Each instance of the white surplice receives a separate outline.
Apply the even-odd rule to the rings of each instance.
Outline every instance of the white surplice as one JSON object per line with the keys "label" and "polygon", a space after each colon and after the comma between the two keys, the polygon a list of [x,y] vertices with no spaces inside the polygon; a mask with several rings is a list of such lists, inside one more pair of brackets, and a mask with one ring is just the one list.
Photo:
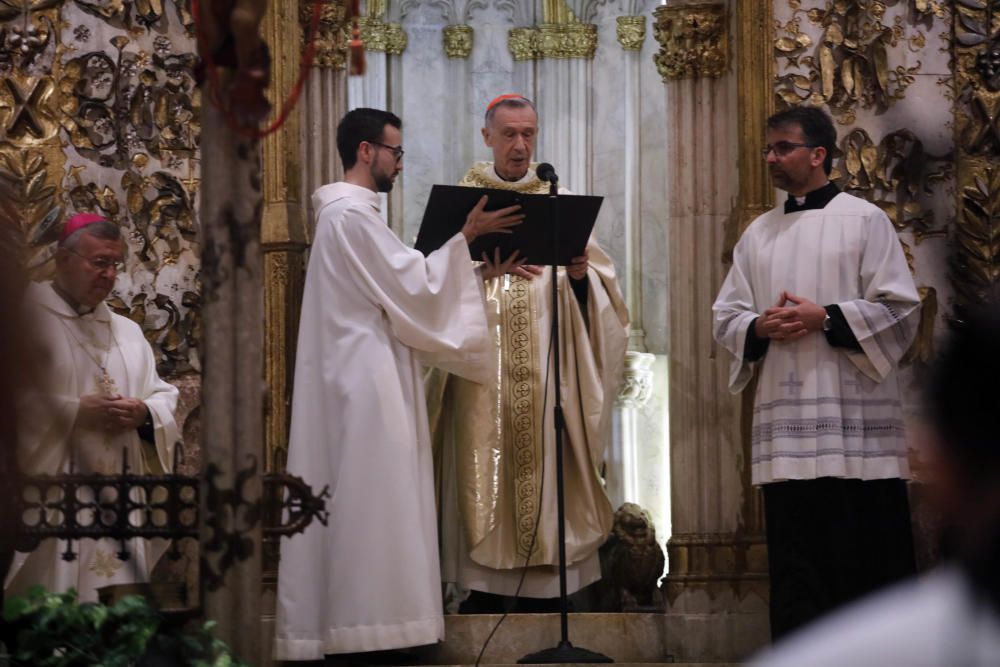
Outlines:
{"label": "white surplice", "polygon": [[278,583],[276,657],[287,660],[315,660],[327,654],[381,650],[433,643],[444,637],[439,568],[433,469],[422,377],[422,355],[461,358],[471,374],[480,369],[482,382],[491,375],[481,283],[471,263],[465,238],[459,233],[427,258],[402,243],[379,217],[379,196],[370,190],[344,182],[320,187],[312,197],[318,220],[306,278],[297,352],[287,471],[304,479],[316,492],[329,484],[329,525],[314,523],[302,534],[283,540]]}
{"label": "white surplice", "polygon": [[[172,452],[178,437],[174,414],[179,391],[157,375],[154,354],[140,327],[130,319],[115,314],[102,302],[91,313],[77,314],[48,282],[29,285],[28,298],[46,358],[45,374],[37,388],[19,404],[19,453],[23,471],[29,475],[67,473],[71,468],[80,473],[121,474],[124,454],[132,472],[172,470]],[[110,539],[76,541],[77,559],[67,562],[60,557],[66,545],[62,540],[44,540],[35,552],[17,555],[7,579],[7,594],[23,594],[31,585],[41,585],[51,592],[77,588],[81,601],[97,601],[97,587],[147,581],[153,566],[166,545],[162,540],[133,540],[127,543],[130,559],[123,561],[116,558],[122,544]],[[114,384],[112,391],[120,396],[141,399],[149,409],[155,429],[156,461],[144,461],[142,446],[136,429],[113,435],[76,425],[80,396],[107,393],[101,381],[103,365]]]}
{"label": "white surplice", "polygon": [[[828,476],[864,480],[909,477],[896,366],[915,336],[919,311],[919,297],[898,238],[890,221],[878,207],[842,192],[824,208],[786,214],[781,205],[756,219],[747,229],[734,249],[734,262],[713,307],[715,338],[733,354],[729,385],[735,394],[745,387],[759,364],[752,436],[752,480],[754,484]],[[838,304],[862,351],[830,346],[823,333],[811,333],[791,343],[772,341],[762,361],[748,362],[744,358],[747,331],[754,319],[773,304],[784,290],[824,306]]]}

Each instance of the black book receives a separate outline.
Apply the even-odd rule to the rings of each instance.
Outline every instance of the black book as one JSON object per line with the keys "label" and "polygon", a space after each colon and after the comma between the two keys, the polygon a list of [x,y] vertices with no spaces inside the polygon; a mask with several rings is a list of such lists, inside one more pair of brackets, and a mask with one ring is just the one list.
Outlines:
{"label": "black book", "polygon": [[[488,196],[485,211],[491,211],[518,204],[526,217],[522,223],[512,228],[512,234],[491,234],[479,237],[469,247],[472,260],[482,260],[484,251],[492,262],[495,248],[500,248],[501,259],[505,259],[516,250],[520,250],[519,257],[530,264],[551,265],[555,254],[550,196],[546,194],[524,194],[506,190],[443,185],[433,185],[414,248],[426,255],[439,248],[461,230],[469,212],[484,194]],[[573,258],[583,255],[604,197],[575,195],[559,195],[559,250],[555,264],[569,265]]]}

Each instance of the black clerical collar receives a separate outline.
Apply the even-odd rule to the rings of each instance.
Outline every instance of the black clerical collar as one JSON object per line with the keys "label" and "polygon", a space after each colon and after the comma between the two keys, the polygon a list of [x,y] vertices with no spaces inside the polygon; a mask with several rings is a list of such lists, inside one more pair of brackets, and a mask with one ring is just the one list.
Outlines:
{"label": "black clerical collar", "polygon": [[794,196],[789,195],[785,203],[784,208],[785,214],[806,210],[823,209],[842,191],[832,182],[828,182],[825,186],[807,193],[803,203],[800,205]]}

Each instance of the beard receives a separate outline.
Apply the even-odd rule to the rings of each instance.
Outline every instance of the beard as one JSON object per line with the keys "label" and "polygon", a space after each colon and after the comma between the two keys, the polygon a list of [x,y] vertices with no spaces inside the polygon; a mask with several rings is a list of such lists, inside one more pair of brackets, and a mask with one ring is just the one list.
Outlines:
{"label": "beard", "polygon": [[394,183],[393,177],[386,173],[372,168],[371,173],[373,179],[378,192],[388,193],[392,190]]}

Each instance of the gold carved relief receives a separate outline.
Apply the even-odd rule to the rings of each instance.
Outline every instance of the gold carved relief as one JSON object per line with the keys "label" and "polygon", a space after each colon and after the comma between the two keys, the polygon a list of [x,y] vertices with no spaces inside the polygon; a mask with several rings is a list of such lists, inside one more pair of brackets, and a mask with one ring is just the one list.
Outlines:
{"label": "gold carved relief", "polygon": [[508,48],[515,61],[520,61],[538,59],[541,55],[539,44],[540,38],[539,30],[532,28],[511,28],[508,34]]}
{"label": "gold carved relief", "polygon": [[[322,6],[315,41],[314,67],[342,70],[346,67],[348,48],[350,38],[346,6],[342,0],[325,0]],[[303,43],[308,39],[313,13],[313,0],[301,0],[299,18],[302,27]]]}
{"label": "gold carved relief", "polygon": [[384,52],[391,55],[402,55],[407,45],[407,35],[400,24],[385,23],[379,18],[369,16],[360,18],[359,22],[362,40],[366,50],[374,52]]}
{"label": "gold carved relief", "polygon": [[[777,23],[776,28],[780,36],[774,40],[775,56],[786,61],[783,74],[777,80],[776,92],[779,104],[788,107],[805,103],[827,106],[841,124],[853,124],[857,107],[883,112],[903,97],[923,65],[890,67],[888,55],[892,49],[907,48],[917,52],[927,44],[923,32],[908,29],[900,15],[890,24],[885,23],[886,2],[864,0],[827,0],[824,7],[801,8],[799,0],[789,0],[794,10],[792,19],[785,24]],[[817,40],[803,30],[803,20],[820,34]]]}
{"label": "gold carved relief", "polygon": [[856,128],[842,138],[841,145],[842,157],[835,165],[831,178],[842,189],[874,203],[884,211],[898,230],[912,228],[918,242],[928,237],[945,235],[943,230],[934,228],[933,212],[925,207],[924,200],[930,193],[930,185],[949,180],[953,166],[943,157],[928,155],[921,141],[912,131],[905,129],[888,133],[877,146],[864,129]]}
{"label": "gold carved relief", "polygon": [[472,53],[474,32],[472,27],[468,25],[448,25],[443,28],[442,36],[444,51],[449,58],[466,58]]}
{"label": "gold carved relief", "polygon": [[624,50],[636,51],[641,50],[645,39],[646,31],[646,16],[621,16],[617,17],[617,40]]}
{"label": "gold carved relief", "polygon": [[539,36],[539,51],[542,58],[564,59],[569,58],[592,59],[596,51],[597,43],[597,26],[593,24],[575,23],[544,23],[538,26]]}
{"label": "gold carved relief", "polygon": [[952,41],[955,91],[954,116],[956,151],[957,217],[953,232],[953,251],[950,277],[955,289],[955,319],[961,321],[967,311],[995,298],[1000,287],[1000,221],[1000,61],[1000,32],[991,2],[957,2],[955,6]]}
{"label": "gold carved relief", "polygon": [[595,24],[581,23],[564,0],[545,0],[543,7],[543,21],[533,28],[511,28],[508,34],[508,47],[515,60],[544,59],[593,59],[597,46],[597,28]]}
{"label": "gold carved relief", "polygon": [[725,5],[717,3],[701,3],[682,6],[661,6],[655,10],[654,36],[661,47],[653,59],[664,81],[689,78],[720,77],[728,68],[728,21]]}

